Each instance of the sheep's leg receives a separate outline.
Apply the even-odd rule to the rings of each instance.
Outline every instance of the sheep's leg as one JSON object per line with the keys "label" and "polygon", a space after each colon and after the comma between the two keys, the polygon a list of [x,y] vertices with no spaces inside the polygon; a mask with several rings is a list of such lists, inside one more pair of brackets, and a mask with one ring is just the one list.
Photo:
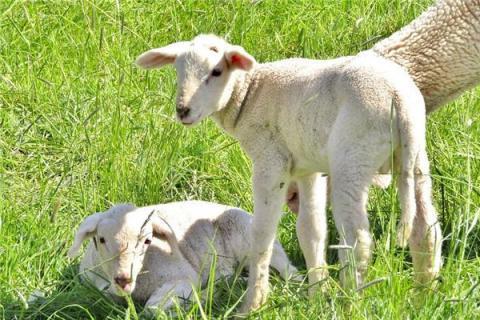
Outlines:
{"label": "sheep's leg", "polygon": [[316,292],[319,287],[314,284],[319,284],[328,277],[326,258],[327,230],[326,207],[327,181],[327,177],[323,177],[318,173],[301,178],[298,182],[300,197],[300,210],[297,222],[297,234],[301,248],[305,258],[308,272],[309,286],[309,295],[311,296]]}
{"label": "sheep's leg", "polygon": [[181,304],[190,299],[192,291],[192,284],[186,279],[184,280],[174,281],[170,281],[164,284],[160,287],[155,290],[150,297],[146,303],[145,308],[151,312],[156,312],[157,309],[161,309],[166,310],[172,307],[177,303]]}
{"label": "sheep's leg", "polygon": [[346,138],[341,130],[334,133],[338,136],[332,136],[333,140],[330,146],[330,179],[332,190],[332,198],[333,214],[336,226],[340,236],[340,243],[346,247],[339,249],[339,255],[342,268],[340,275],[342,283],[345,288],[354,288],[361,286],[370,259],[373,242],[369,230],[369,223],[366,208],[368,197],[368,191],[373,176],[388,154],[389,148],[380,134],[370,131],[364,136],[355,136],[350,139]]}
{"label": "sheep's leg", "polygon": [[247,292],[245,300],[240,310],[241,314],[257,309],[266,301],[268,290],[269,265],[271,258],[273,245],[276,231],[281,215],[281,211],[287,188],[289,183],[287,173],[288,163],[281,161],[285,157],[268,154],[269,158],[264,161],[254,161],[253,185],[254,193],[254,216],[251,231],[251,245],[249,257],[250,261],[249,268],[249,278]]}
{"label": "sheep's leg", "polygon": [[416,206],[417,210],[412,232],[409,242],[415,274],[416,281],[422,284],[425,284],[432,280],[438,275],[441,265],[441,246],[442,238],[441,231],[435,209],[432,203],[431,194],[431,182],[428,159],[424,149],[419,152],[417,160],[415,174],[415,190]]}
{"label": "sheep's leg", "polygon": [[372,240],[369,231],[369,225],[366,208],[369,181],[362,177],[348,170],[342,173],[338,171],[332,174],[333,198],[333,213],[336,226],[340,236],[340,244],[346,247],[339,249],[339,256],[342,270],[340,275],[342,284],[345,288],[355,288],[361,285],[364,277],[371,254]]}
{"label": "sheep's leg", "polygon": [[299,280],[303,279],[297,275],[298,271],[290,262],[286,254],[281,245],[278,241],[274,241],[273,250],[271,259],[270,266],[277,270],[282,278],[286,280],[289,279]]}

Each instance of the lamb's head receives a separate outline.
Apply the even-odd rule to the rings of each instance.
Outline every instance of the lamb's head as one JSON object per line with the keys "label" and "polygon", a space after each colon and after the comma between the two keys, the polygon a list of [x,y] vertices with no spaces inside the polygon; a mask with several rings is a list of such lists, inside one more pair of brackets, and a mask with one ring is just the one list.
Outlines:
{"label": "lamb's head", "polygon": [[199,35],[191,41],[177,42],[164,47],[150,50],[140,55],[136,60],[136,64],[144,69],[158,68],[168,64],[174,64],[177,72],[177,92],[176,107],[177,119],[187,126],[196,124],[204,118],[225,107],[230,99],[233,91],[236,77],[242,72],[246,72],[252,69],[255,64],[255,59],[245,51],[242,47],[230,44],[215,35]]}
{"label": "lamb's head", "polygon": [[109,288],[110,292],[117,295],[130,294],[135,288],[137,277],[143,267],[145,255],[151,243],[155,240],[155,245],[168,254],[172,254],[178,251],[177,240],[170,226],[152,210],[138,209],[131,205],[117,205],[103,213],[96,213],[86,218],[81,224],[75,236],[74,242],[68,253],[70,257],[76,256],[83,241],[91,238],[95,248],[98,261],[103,272],[111,284]]}

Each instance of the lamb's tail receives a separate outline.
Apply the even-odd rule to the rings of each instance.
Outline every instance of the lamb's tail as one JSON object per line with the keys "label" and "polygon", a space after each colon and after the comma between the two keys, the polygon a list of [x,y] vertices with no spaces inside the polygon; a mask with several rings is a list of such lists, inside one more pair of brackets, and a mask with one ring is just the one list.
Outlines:
{"label": "lamb's tail", "polygon": [[420,102],[414,96],[401,97],[395,96],[394,103],[396,110],[400,140],[401,163],[400,168],[401,171],[398,185],[402,215],[397,230],[397,243],[402,247],[406,247],[412,232],[414,220],[417,213],[415,193],[415,183],[416,185],[415,172],[418,161],[419,150],[425,147],[425,120],[426,116],[422,113],[412,112],[412,108],[407,105],[412,103],[416,104],[417,111],[421,109],[423,102],[423,97]]}

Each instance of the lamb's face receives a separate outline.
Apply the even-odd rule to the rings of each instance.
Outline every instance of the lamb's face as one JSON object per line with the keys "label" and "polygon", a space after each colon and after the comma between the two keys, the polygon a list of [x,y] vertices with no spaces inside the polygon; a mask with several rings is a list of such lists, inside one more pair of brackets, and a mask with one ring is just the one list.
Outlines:
{"label": "lamb's face", "polygon": [[128,293],[132,293],[135,287],[137,277],[143,266],[144,257],[147,250],[152,241],[152,227],[151,223],[142,224],[146,221],[146,217],[141,218],[138,216],[126,214],[122,219],[115,217],[102,219],[98,224],[95,238],[99,259],[101,262],[101,267],[111,284],[109,291],[117,295]]}
{"label": "lamb's face", "polygon": [[221,46],[212,44],[196,44],[194,43],[189,50],[177,57],[175,61],[175,65],[177,73],[177,86],[176,115],[178,120],[183,124],[188,126],[196,124],[206,117],[226,106],[232,93],[233,87],[233,83],[231,75],[234,70],[228,67],[227,63],[224,57],[224,50]]}
{"label": "lamb's face", "polygon": [[232,94],[235,82],[235,73],[248,71],[255,65],[255,59],[246,52],[242,47],[229,44],[222,39],[212,35],[199,35],[191,41],[177,42],[164,47],[150,50],[139,56],[136,61],[137,65],[144,68],[158,68],[166,64],[174,64],[177,72],[177,90],[176,109],[177,119],[183,124],[189,126],[196,124],[206,117],[226,106]]}
{"label": "lamb's face", "polygon": [[146,252],[154,240],[155,251],[151,251],[158,259],[158,255],[163,255],[171,261],[184,261],[174,232],[166,220],[157,215],[155,210],[136,208],[132,205],[126,204],[121,204],[112,207],[104,213],[100,212],[92,214],[84,219],[76,232],[74,241],[68,253],[69,257],[76,257],[83,242],[88,239],[93,239],[95,252],[90,252],[95,258],[96,264],[88,267],[100,267],[107,279],[111,284],[109,288],[110,292],[117,295],[128,294],[134,291],[138,276],[144,265]]}

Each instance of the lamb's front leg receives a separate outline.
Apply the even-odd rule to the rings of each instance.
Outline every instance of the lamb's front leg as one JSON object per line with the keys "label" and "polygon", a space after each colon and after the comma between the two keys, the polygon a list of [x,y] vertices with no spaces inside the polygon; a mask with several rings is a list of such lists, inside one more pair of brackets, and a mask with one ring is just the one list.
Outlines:
{"label": "lamb's front leg", "polygon": [[192,289],[192,283],[186,279],[182,280],[172,281],[167,282],[160,287],[154,291],[146,303],[145,308],[148,312],[152,313],[156,313],[158,309],[166,310],[172,307],[177,303],[181,304],[187,300],[191,299]]}
{"label": "lamb's front leg", "polygon": [[251,231],[251,240],[248,289],[245,300],[240,310],[241,313],[247,313],[260,307],[266,300],[268,292],[269,267],[277,226],[281,216],[281,210],[288,185],[287,164],[277,159],[270,157],[268,161],[256,162],[254,164],[253,182],[254,196],[254,216]]}
{"label": "lamb's front leg", "polygon": [[297,234],[301,248],[305,258],[308,272],[309,286],[309,295],[311,296],[316,292],[318,288],[315,284],[321,285],[322,281],[327,278],[328,274],[326,259],[327,227],[326,210],[327,177],[323,177],[319,172],[302,178],[298,181],[300,197],[300,206],[299,215],[297,221]]}

